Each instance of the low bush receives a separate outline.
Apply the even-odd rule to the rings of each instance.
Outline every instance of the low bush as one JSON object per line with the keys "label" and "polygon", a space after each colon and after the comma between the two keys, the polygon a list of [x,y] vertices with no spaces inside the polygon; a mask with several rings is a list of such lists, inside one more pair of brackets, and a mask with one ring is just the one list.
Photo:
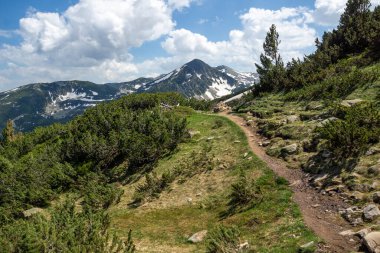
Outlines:
{"label": "low bush", "polygon": [[311,101],[316,100],[323,99],[331,101],[340,98],[345,98],[350,94],[356,89],[372,83],[378,79],[378,73],[374,72],[367,72],[361,71],[357,69],[347,74],[346,73],[331,77],[324,80],[316,84],[306,86],[300,89],[291,91],[284,95],[284,99],[287,101]]}
{"label": "low bush", "polygon": [[75,203],[72,201],[67,201],[50,212],[48,219],[43,215],[35,215],[26,221],[21,219],[11,224],[0,227],[0,247],[2,252],[61,252],[63,253],[76,252],[134,253],[135,251],[130,231],[126,242],[121,241],[117,236],[109,231],[110,221],[109,216],[102,211],[87,210],[80,212],[75,212]]}
{"label": "low bush", "polygon": [[340,119],[333,121],[331,121],[316,130],[319,135],[319,137],[326,140],[327,148],[329,151],[333,153],[335,158],[341,158],[356,157],[364,153],[368,149],[370,145],[377,143],[380,139],[380,112],[374,105],[363,103],[347,108],[340,106],[335,111],[335,115]]}
{"label": "low bush", "polygon": [[249,207],[258,203],[262,201],[263,197],[260,187],[256,184],[254,180],[250,180],[246,175],[244,171],[242,171],[237,182],[231,185],[231,192],[229,195],[229,200],[228,204],[229,208],[229,212],[235,212],[239,209]]}
{"label": "low bush", "polygon": [[214,122],[213,127],[212,125],[212,129],[216,129],[220,128],[224,125],[224,121],[220,119],[216,119]]}
{"label": "low bush", "polygon": [[228,227],[221,225],[218,226],[209,231],[206,240],[207,249],[206,252],[209,253],[225,253],[238,252],[239,240],[240,232],[238,228],[234,227]]}

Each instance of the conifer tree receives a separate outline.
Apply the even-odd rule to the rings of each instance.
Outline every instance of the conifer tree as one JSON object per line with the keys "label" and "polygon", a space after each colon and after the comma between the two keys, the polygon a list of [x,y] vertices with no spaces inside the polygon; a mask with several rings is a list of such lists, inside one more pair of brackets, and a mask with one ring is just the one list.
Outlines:
{"label": "conifer tree", "polygon": [[281,57],[279,53],[279,46],[281,42],[279,39],[279,35],[277,31],[276,27],[273,23],[266,36],[265,41],[263,45],[264,53],[265,51],[265,56],[269,57],[274,65],[277,66],[282,62]]}
{"label": "conifer tree", "polygon": [[345,10],[340,19],[338,29],[342,44],[341,45],[344,54],[361,52],[361,51],[369,46],[370,39],[371,35],[371,11],[370,9],[371,5],[370,0],[348,0]]}
{"label": "conifer tree", "polygon": [[261,65],[255,63],[258,75],[260,76],[260,82],[259,91],[269,91],[281,89],[281,85],[285,74],[285,70],[283,62],[281,57],[279,53],[279,46],[281,42],[279,39],[279,35],[277,31],[276,27],[273,23],[266,36],[265,41],[263,44],[264,53],[260,54],[260,59]]}
{"label": "conifer tree", "polygon": [[16,138],[15,130],[14,129],[14,125],[12,120],[8,120],[5,128],[3,129],[2,134],[3,138],[3,142],[6,143],[13,142]]}

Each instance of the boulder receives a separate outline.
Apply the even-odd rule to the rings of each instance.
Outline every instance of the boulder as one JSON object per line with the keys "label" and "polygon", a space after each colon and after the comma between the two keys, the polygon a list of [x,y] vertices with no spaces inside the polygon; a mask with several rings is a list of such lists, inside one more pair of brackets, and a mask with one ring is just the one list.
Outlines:
{"label": "boulder", "polygon": [[300,247],[300,248],[305,249],[309,248],[314,246],[314,241],[312,241],[310,242],[305,244]]}
{"label": "boulder", "polygon": [[363,209],[363,216],[364,220],[369,221],[373,221],[376,217],[380,216],[380,211],[376,204],[371,204],[367,206]]}
{"label": "boulder", "polygon": [[371,232],[364,237],[362,242],[365,247],[367,248],[370,253],[380,253],[380,232]]}
{"label": "boulder", "polygon": [[379,204],[380,204],[380,192],[375,192],[372,196],[373,202]]}
{"label": "boulder", "polygon": [[367,172],[368,172],[369,175],[378,176],[380,173],[380,167],[379,165],[375,165],[370,167],[369,167]]}
{"label": "boulder", "polygon": [[290,124],[296,122],[300,120],[299,116],[295,115],[289,115],[291,116],[287,116],[286,121],[287,124]]}
{"label": "boulder", "polygon": [[44,210],[40,208],[32,208],[24,211],[23,212],[23,216],[26,218],[28,218],[34,215],[42,212]]}
{"label": "boulder", "polygon": [[271,143],[271,141],[267,140],[262,142],[262,146],[265,147],[269,146]]}
{"label": "boulder", "polygon": [[356,226],[362,223],[362,219],[359,217],[362,215],[362,211],[356,207],[351,207],[339,211],[339,212],[344,219],[351,223],[351,225]]}
{"label": "boulder", "polygon": [[360,99],[355,99],[351,100],[345,100],[341,102],[341,105],[347,107],[351,107],[359,103],[363,102],[364,101]]}
{"label": "boulder", "polygon": [[298,145],[296,144],[293,144],[286,146],[281,149],[281,153],[285,155],[289,155],[297,153],[298,149]]}
{"label": "boulder", "polygon": [[371,148],[367,151],[365,155],[368,156],[374,155],[380,153],[380,148],[373,147]]}
{"label": "boulder", "polygon": [[346,236],[351,236],[355,234],[356,233],[351,230],[345,230],[347,231],[343,231],[339,233],[339,235]]}
{"label": "boulder", "polygon": [[365,228],[360,230],[356,232],[355,231],[355,235],[359,237],[359,238],[363,238],[372,231],[368,228]]}
{"label": "boulder", "polygon": [[323,104],[322,104],[318,102],[312,102],[310,103],[306,106],[305,110],[320,110],[324,108]]}
{"label": "boulder", "polygon": [[194,234],[189,238],[188,239],[189,242],[196,243],[202,242],[205,238],[208,232],[207,230],[203,230]]}
{"label": "boulder", "polygon": [[324,120],[317,124],[318,127],[322,127],[329,123],[330,122],[338,120],[339,119],[335,117],[331,117],[329,118]]}
{"label": "boulder", "polygon": [[188,132],[190,136],[190,138],[192,138],[196,135],[200,134],[200,131],[190,130],[188,131],[190,132]]}

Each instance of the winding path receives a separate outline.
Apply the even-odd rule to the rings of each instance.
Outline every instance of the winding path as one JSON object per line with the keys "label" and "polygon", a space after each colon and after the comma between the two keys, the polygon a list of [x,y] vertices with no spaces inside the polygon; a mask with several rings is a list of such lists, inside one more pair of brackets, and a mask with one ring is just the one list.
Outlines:
{"label": "winding path", "polygon": [[348,206],[342,200],[335,196],[322,195],[309,185],[309,181],[307,175],[300,170],[294,169],[289,169],[284,161],[267,155],[264,149],[257,144],[262,140],[256,132],[257,128],[248,126],[243,118],[223,111],[220,115],[226,117],[241,127],[247,137],[250,146],[253,152],[261,159],[266,162],[269,167],[278,175],[287,179],[293,192],[293,199],[299,206],[305,222],[309,228],[313,230],[325,243],[319,247],[319,252],[348,252],[357,251],[359,246],[359,242],[357,238],[338,235],[345,230],[351,229],[350,225],[342,219],[338,213],[339,208]]}

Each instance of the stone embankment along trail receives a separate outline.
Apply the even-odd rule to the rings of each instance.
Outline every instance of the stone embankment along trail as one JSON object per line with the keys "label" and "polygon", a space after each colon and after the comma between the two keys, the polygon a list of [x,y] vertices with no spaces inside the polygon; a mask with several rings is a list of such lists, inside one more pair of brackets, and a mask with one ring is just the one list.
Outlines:
{"label": "stone embankment along trail", "polygon": [[343,208],[347,206],[342,200],[335,196],[322,195],[309,185],[308,179],[306,174],[300,170],[294,169],[289,169],[284,161],[267,155],[265,151],[258,143],[261,141],[255,126],[247,126],[246,121],[241,117],[225,112],[218,113],[239,125],[244,132],[248,140],[249,145],[253,152],[261,159],[279,176],[283,177],[288,181],[293,192],[293,199],[298,205],[302,213],[306,225],[316,233],[326,243],[325,247],[321,248],[322,252],[348,252],[357,251],[360,245],[359,240],[353,240],[353,237],[341,236],[340,232],[351,228],[351,226],[340,217],[338,213],[339,208]]}

